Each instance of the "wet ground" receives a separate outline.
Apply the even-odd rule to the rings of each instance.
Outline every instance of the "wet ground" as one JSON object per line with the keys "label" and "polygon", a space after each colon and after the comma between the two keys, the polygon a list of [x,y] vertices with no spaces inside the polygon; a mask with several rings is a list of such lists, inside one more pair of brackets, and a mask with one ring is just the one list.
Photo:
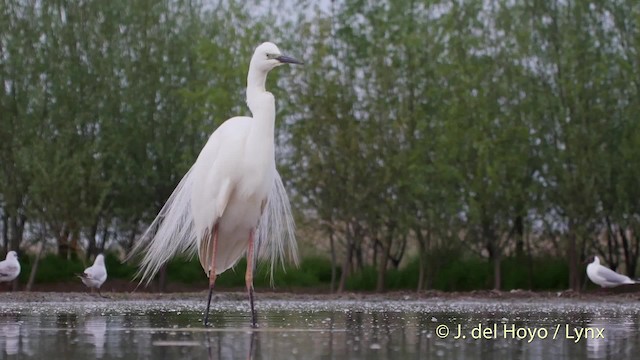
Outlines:
{"label": "wet ground", "polygon": [[243,293],[218,294],[214,302],[211,328],[201,326],[206,293],[154,295],[150,294],[108,294],[109,299],[82,293],[0,293],[0,359],[248,359],[397,359],[438,358],[492,359],[497,358],[540,359],[612,359],[635,358],[640,351],[640,301],[636,295],[602,295],[503,293],[488,292],[453,296],[446,294],[417,295],[413,294],[362,295],[350,294],[340,296],[277,294],[257,294],[259,328],[249,328],[249,307]]}

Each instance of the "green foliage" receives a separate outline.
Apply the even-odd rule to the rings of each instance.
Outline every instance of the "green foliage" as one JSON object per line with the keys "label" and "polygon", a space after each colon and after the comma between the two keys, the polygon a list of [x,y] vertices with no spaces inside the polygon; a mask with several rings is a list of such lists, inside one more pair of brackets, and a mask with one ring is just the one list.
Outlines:
{"label": "green foliage", "polygon": [[179,257],[171,260],[167,265],[167,277],[169,281],[190,284],[199,282],[206,283],[208,280],[197,258],[189,260],[184,258]]}
{"label": "green foliage", "polygon": [[491,264],[484,259],[476,258],[460,259],[462,258],[455,258],[438,270],[434,277],[434,288],[447,291],[465,291],[477,289],[486,289],[490,287],[491,283]]}
{"label": "green foliage", "polygon": [[371,291],[375,290],[376,284],[377,273],[375,268],[371,266],[368,266],[350,276],[347,280],[346,289],[353,291]]}
{"label": "green foliage", "polygon": [[[76,275],[82,273],[86,267],[79,259],[75,258],[68,260],[52,254],[49,254],[42,258],[39,262],[35,279],[35,283],[46,283],[72,281],[77,279]],[[26,257],[22,256],[20,259],[21,267],[20,282],[26,283],[30,275],[34,259],[31,257]]]}
{"label": "green foliage", "polygon": [[[640,122],[636,119],[640,109],[640,10],[635,1],[545,0],[532,4],[521,0],[439,2],[332,0],[330,10],[309,11],[307,1],[293,2],[301,11],[283,19],[276,12],[284,4],[257,2],[227,1],[211,4],[194,1],[0,1],[0,231],[2,250],[28,248],[43,238],[49,248],[84,249],[91,254],[113,247],[130,248],[170,195],[216,126],[231,116],[247,114],[243,92],[250,53],[258,43],[271,38],[286,52],[303,57],[307,66],[274,71],[267,85],[277,99],[278,165],[305,233],[334,239],[338,263],[360,271],[353,275],[343,271],[348,289],[410,288],[429,273],[436,288],[454,290],[491,287],[518,288],[532,266],[545,268],[530,279],[533,289],[568,285],[556,278],[569,271],[574,289],[584,271],[577,265],[584,251],[606,255],[606,263],[623,266],[632,277],[638,268],[640,233]],[[309,260],[298,270],[275,270],[276,286],[310,286],[329,282],[330,268],[323,259]],[[205,277],[197,262],[178,259],[170,263],[170,281],[197,282]],[[243,263],[219,278],[219,284],[244,287]],[[449,249],[487,255],[498,267],[477,258],[444,260]],[[135,270],[107,257],[113,276],[127,278]],[[55,278],[69,276],[62,265],[47,257],[42,264]],[[566,256],[570,259],[523,265],[513,259]],[[260,267],[255,279],[262,287],[269,284],[268,272]],[[418,256],[405,268],[396,269],[409,256]],[[70,260],[68,267],[76,269],[77,260]]]}
{"label": "green foliage", "polygon": [[[301,287],[323,287],[330,282],[331,272],[331,265],[329,260],[319,257],[310,257],[302,260],[301,266],[297,268],[290,266],[274,269],[273,284],[277,289],[289,289]],[[167,267],[168,280],[187,284],[206,283],[206,277],[197,258],[189,260],[181,258],[171,260]],[[233,268],[216,277],[216,287],[225,288],[245,288],[245,281],[246,259],[241,259]],[[267,264],[258,264],[257,270],[254,275],[254,286],[258,288],[266,288],[271,287],[271,275]]]}
{"label": "green foliage", "polygon": [[111,253],[105,253],[105,266],[108,270],[108,278],[113,279],[126,279],[128,280],[133,279],[137,271],[137,267],[132,264],[128,263],[124,263],[115,255]]}
{"label": "green foliage", "polygon": [[[507,258],[502,262],[505,274],[504,289],[561,290],[567,288],[568,269],[565,261],[557,258],[534,258],[530,269],[536,269],[529,274],[526,260],[514,258]],[[454,255],[441,259],[443,265],[434,276],[433,289],[445,291],[467,291],[491,288],[491,265],[484,259]],[[331,278],[331,264],[328,259],[316,256],[302,259],[300,268],[289,266],[275,270],[273,284],[276,290],[285,290],[289,291],[302,288],[317,290],[328,290]],[[73,281],[77,280],[75,275],[81,273],[88,265],[82,263],[79,259],[67,260],[54,255],[48,255],[41,259],[34,283],[47,283]],[[167,266],[168,282],[206,286],[207,279],[197,259],[175,258]],[[387,271],[387,289],[392,290],[415,290],[418,282],[418,260],[414,259],[400,269]],[[372,291],[376,290],[377,271],[375,267],[369,266],[347,278],[346,291]],[[215,287],[222,289],[243,289],[245,285],[245,275],[246,263],[244,258],[232,269],[218,276]],[[129,264],[120,262],[115,255],[108,253],[105,258],[109,279],[132,280],[137,268]],[[270,273],[268,267],[262,264],[254,276],[254,284],[256,288],[271,289]],[[19,282],[23,283],[27,282],[32,267],[33,257],[21,257],[22,269]]]}
{"label": "green foliage", "polygon": [[[526,289],[542,291],[549,290],[565,290],[568,285],[568,268],[565,261],[559,258],[534,258],[531,267],[531,274],[526,260],[511,257],[503,260],[502,265],[504,274],[503,285],[503,290],[520,289]],[[492,289],[492,265],[482,258],[453,256],[441,260],[443,264],[434,275],[433,289],[445,291],[464,291]],[[418,280],[418,259],[415,259],[399,270],[388,270],[387,275],[387,290],[415,290]],[[376,287],[377,270],[373,267],[368,267],[350,277],[348,281],[347,289],[354,291],[373,291]]]}

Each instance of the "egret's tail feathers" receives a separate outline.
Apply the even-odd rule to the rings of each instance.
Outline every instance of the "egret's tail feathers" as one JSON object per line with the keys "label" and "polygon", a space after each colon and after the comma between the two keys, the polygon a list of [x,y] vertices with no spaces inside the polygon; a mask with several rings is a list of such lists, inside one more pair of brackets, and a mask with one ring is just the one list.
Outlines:
{"label": "egret's tail feathers", "polygon": [[289,258],[296,266],[299,264],[297,243],[295,237],[295,227],[288,197],[285,189],[279,174],[276,172],[274,183],[258,226],[255,250],[259,258],[269,259],[270,263],[271,279],[273,282],[273,273],[277,262],[281,262],[282,266],[284,266],[285,253],[288,253]]}
{"label": "egret's tail feathers", "polygon": [[135,245],[128,259],[144,250],[144,256],[135,277],[140,277],[140,283],[144,282],[149,283],[164,264],[178,253],[189,251],[194,252],[197,242],[197,238],[194,232],[193,219],[191,207],[191,191],[193,184],[192,170],[190,169],[180,182],[155,219]]}

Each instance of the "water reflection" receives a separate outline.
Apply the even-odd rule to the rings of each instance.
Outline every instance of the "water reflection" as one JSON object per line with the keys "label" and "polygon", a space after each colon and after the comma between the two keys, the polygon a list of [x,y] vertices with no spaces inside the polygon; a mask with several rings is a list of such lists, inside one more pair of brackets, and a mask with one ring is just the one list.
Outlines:
{"label": "water reflection", "polygon": [[[121,359],[327,359],[404,359],[434,357],[479,359],[500,357],[530,359],[567,357],[592,359],[631,358],[640,351],[640,306],[632,304],[612,311],[601,305],[546,307],[526,306],[497,306],[491,303],[461,304],[408,304],[379,303],[371,306],[361,303],[345,303],[332,307],[313,305],[291,306],[284,301],[266,306],[260,314],[260,329],[250,329],[247,310],[233,303],[222,305],[215,315],[215,328],[201,328],[201,310],[176,311],[174,304],[164,307],[156,305],[150,310],[145,307],[111,312],[91,309],[44,311],[34,314],[27,311],[1,311],[0,319],[0,358],[28,358],[53,360],[74,358]],[[450,331],[445,336],[438,330],[444,326]],[[601,336],[594,330],[590,332],[585,329],[601,329]],[[582,334],[582,338],[576,338],[576,331]]]}
{"label": "water reflection", "polygon": [[17,322],[10,322],[3,324],[0,328],[2,334],[3,344],[4,350],[7,355],[13,355],[17,354],[19,349],[20,335],[20,324]]}
{"label": "water reflection", "polygon": [[249,360],[256,358],[255,357],[257,337],[257,331],[250,331],[243,334],[227,334],[232,336],[229,336],[225,339],[220,336],[213,337],[211,332],[206,332],[206,343],[208,358],[209,360],[220,359],[230,359],[235,357],[240,358],[240,354],[246,353],[246,357],[243,358]]}
{"label": "water reflection", "polygon": [[84,324],[84,331],[88,336],[87,342],[92,344],[95,348],[95,357],[99,359],[103,357],[104,353],[104,348],[106,340],[105,336],[107,331],[107,322],[105,317],[97,317],[95,318],[91,318],[86,320]]}

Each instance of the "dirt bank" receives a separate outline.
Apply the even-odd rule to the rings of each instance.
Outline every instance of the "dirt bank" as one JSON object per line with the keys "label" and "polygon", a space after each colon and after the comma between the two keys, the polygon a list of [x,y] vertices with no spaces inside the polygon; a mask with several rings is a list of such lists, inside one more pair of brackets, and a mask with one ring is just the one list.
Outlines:
{"label": "dirt bank", "polygon": [[[324,292],[311,292],[307,289],[296,291],[278,291],[258,289],[255,294],[258,299],[269,300],[295,300],[299,301],[310,300],[359,300],[368,301],[437,299],[448,300],[491,300],[496,301],[522,299],[551,300],[556,299],[564,301],[568,299],[573,299],[581,301],[626,302],[640,301],[640,286],[631,286],[623,288],[602,290],[601,289],[579,293],[571,291],[549,292],[536,292],[520,290],[503,291],[443,292],[439,291],[411,292],[354,293],[331,294]],[[4,301],[23,302],[74,301],[89,301],[99,296],[82,290],[78,291],[74,288],[67,291],[0,292],[0,303]],[[113,291],[105,290],[102,294],[112,300],[172,300],[205,299],[207,290],[159,293],[140,291]],[[215,292],[216,298],[222,300],[246,300],[246,293],[238,289],[221,289]]]}

